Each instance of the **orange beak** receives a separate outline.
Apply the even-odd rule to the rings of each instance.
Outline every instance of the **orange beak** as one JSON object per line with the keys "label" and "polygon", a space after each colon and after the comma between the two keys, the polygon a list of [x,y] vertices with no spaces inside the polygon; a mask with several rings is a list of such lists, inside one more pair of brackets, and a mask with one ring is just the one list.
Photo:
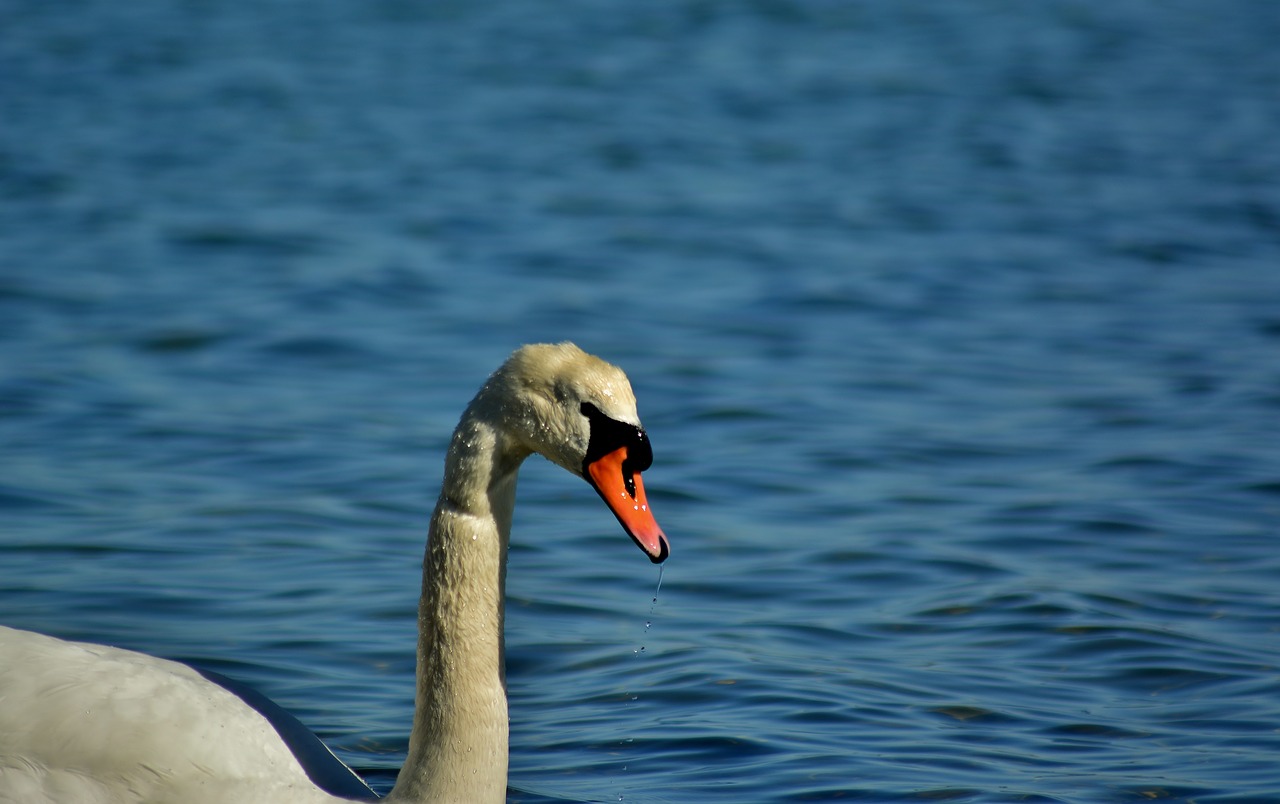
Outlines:
{"label": "orange beak", "polygon": [[636,543],[650,558],[653,563],[662,563],[668,557],[670,550],[666,537],[657,523],[648,505],[640,473],[630,471],[626,464],[628,448],[624,446],[595,460],[586,466],[589,481],[610,508],[626,531]]}

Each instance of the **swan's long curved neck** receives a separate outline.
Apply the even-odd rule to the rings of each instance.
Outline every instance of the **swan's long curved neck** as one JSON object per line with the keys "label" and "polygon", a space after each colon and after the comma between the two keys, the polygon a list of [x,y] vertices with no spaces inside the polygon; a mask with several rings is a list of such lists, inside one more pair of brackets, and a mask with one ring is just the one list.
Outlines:
{"label": "swan's long curved neck", "polygon": [[407,761],[389,798],[396,801],[427,802],[505,802],[508,755],[508,722],[503,631],[505,571],[518,468],[530,451],[512,446],[500,428],[483,411],[478,398],[461,418],[447,455],[443,488],[430,524],[419,610],[416,705]]}

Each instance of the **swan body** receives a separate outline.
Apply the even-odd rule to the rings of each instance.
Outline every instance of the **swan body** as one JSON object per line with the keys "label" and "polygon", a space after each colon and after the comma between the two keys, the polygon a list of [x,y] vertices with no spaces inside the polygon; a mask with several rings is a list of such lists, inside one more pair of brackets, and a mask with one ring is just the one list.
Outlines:
{"label": "swan body", "polygon": [[[508,732],[503,631],[505,571],[518,468],[535,451],[592,484],[639,547],[657,564],[669,555],[668,542],[650,512],[640,476],[652,459],[629,382],[621,370],[567,343],[529,345],[517,350],[486,382],[463,414],[448,449],[441,493],[430,524],[419,608],[415,711],[407,759],[387,800],[401,802],[503,802],[506,795]],[[27,804],[120,804],[142,802],[185,804],[317,804],[377,798],[368,787],[296,721],[264,698],[222,678],[179,663],[116,648],[65,641],[0,626],[0,801]]]}

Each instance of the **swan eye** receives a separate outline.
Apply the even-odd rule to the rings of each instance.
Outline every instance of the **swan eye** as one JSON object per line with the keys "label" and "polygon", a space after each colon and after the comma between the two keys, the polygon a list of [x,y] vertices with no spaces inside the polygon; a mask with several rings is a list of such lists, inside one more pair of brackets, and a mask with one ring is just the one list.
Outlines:
{"label": "swan eye", "polygon": [[589,423],[589,442],[584,467],[601,457],[623,447],[627,447],[627,457],[623,465],[624,474],[628,477],[633,473],[646,471],[652,464],[652,449],[645,430],[635,425],[621,422],[606,415],[591,403],[583,402],[579,408]]}

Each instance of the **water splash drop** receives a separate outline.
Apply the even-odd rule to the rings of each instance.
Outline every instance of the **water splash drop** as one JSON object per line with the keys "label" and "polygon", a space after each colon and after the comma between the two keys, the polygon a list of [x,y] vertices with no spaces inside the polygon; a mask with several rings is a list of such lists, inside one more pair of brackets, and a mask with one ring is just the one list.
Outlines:
{"label": "water splash drop", "polygon": [[[665,566],[659,564],[659,577],[651,603],[649,612],[644,624],[644,634],[646,637],[653,624],[654,613],[661,588]],[[624,706],[630,706],[639,700],[640,696],[627,691],[623,693]],[[637,648],[633,649],[633,655],[639,658],[646,651],[646,646],[642,644]],[[632,743],[633,739],[628,737],[622,741],[623,746]],[[623,801],[623,794],[619,793],[617,797],[618,801]],[[621,770],[624,774],[627,770],[627,766],[623,765]]]}

